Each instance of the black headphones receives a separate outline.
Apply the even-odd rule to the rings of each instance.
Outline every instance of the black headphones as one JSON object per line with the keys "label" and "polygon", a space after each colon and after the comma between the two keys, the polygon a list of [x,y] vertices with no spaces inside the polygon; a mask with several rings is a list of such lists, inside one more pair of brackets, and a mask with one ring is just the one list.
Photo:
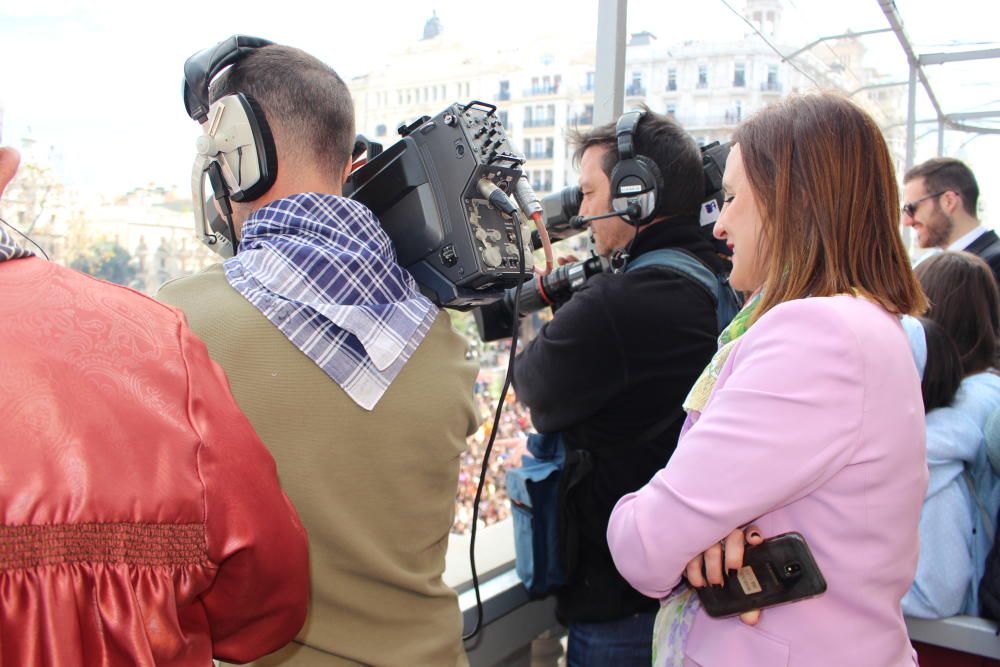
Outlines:
{"label": "black headphones", "polygon": [[635,142],[635,134],[639,123],[646,113],[643,109],[625,112],[618,120],[616,126],[616,136],[619,159],[612,171],[610,178],[612,199],[611,204],[613,210],[628,211],[628,215],[621,217],[637,227],[652,221],[657,211],[658,194],[664,189],[663,177],[659,168],[653,160],[641,155],[636,155]]}
{"label": "black headphones", "polygon": [[[212,81],[222,70],[238,62],[256,49],[273,44],[270,40],[242,35],[234,35],[214,46],[194,54],[185,62],[183,92],[185,108],[191,118],[207,126],[207,132],[198,142],[199,153],[219,163],[229,190],[228,196],[237,202],[253,201],[265,193],[274,183],[277,172],[277,159],[273,136],[261,107],[251,96],[238,92],[220,99],[215,103],[226,108],[220,123],[210,117],[209,88]],[[220,126],[237,129],[244,123],[249,127],[250,135],[242,137],[224,137],[221,142],[212,141]]]}

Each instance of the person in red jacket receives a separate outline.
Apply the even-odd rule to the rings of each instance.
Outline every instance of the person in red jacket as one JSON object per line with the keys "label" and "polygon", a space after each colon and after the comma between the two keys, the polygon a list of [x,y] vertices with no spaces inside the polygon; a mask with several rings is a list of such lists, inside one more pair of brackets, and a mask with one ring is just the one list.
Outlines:
{"label": "person in red jacket", "polygon": [[[278,482],[275,463],[232,398],[226,378],[177,311],[129,289],[103,282],[30,255],[0,228],[0,476],[0,666],[206,666],[215,658],[244,663],[276,650],[291,640],[304,622],[308,600],[308,554],[306,534]],[[11,149],[0,149],[0,193],[13,176],[19,156]]]}

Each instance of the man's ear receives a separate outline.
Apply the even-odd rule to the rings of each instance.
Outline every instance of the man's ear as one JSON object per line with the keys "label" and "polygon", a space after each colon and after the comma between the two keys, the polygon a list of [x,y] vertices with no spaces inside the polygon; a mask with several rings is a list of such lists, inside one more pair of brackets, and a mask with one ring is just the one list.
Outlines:
{"label": "man's ear", "polygon": [[341,177],[341,185],[345,184],[352,171],[353,163],[349,156],[346,162]]}
{"label": "man's ear", "polygon": [[947,191],[941,195],[941,199],[945,212],[950,215],[955,214],[958,210],[963,208],[963,203],[961,197],[961,195],[953,191]]}

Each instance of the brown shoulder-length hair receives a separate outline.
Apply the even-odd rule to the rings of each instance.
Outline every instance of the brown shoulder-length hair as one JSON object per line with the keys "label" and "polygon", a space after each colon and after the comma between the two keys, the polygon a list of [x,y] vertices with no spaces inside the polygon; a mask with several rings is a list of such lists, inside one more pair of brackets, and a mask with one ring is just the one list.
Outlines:
{"label": "brown shoulder-length hair", "polygon": [[997,366],[998,338],[1000,334],[1000,295],[992,271],[982,259],[969,253],[945,251],[934,255],[918,264],[915,273],[931,303],[927,316],[939,324],[951,337],[959,351],[963,377]]}
{"label": "brown shoulder-length hair", "polygon": [[899,194],[892,161],[880,129],[868,114],[845,98],[831,93],[792,97],[753,116],[737,129],[732,141],[740,146],[746,173],[763,221],[760,256],[768,258],[762,299],[755,315],[755,320],[779,303],[809,296],[831,296],[855,291],[873,300],[892,313],[920,315],[928,304],[915,278],[899,233]]}

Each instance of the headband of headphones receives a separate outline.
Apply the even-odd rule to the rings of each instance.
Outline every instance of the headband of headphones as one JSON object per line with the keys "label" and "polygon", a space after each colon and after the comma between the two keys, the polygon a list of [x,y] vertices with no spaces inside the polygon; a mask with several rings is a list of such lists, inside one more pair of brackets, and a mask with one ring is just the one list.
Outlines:
{"label": "headband of headphones", "polygon": [[634,158],[636,154],[634,137],[639,123],[646,113],[644,110],[638,109],[626,112],[620,116],[616,124],[616,137],[619,156],[619,161],[622,161]]}
{"label": "headband of headphones", "polygon": [[209,110],[209,88],[212,80],[224,69],[239,61],[255,49],[273,44],[270,40],[244,35],[234,35],[190,57],[185,63],[183,93],[185,107],[189,116],[200,123],[206,120]]}

